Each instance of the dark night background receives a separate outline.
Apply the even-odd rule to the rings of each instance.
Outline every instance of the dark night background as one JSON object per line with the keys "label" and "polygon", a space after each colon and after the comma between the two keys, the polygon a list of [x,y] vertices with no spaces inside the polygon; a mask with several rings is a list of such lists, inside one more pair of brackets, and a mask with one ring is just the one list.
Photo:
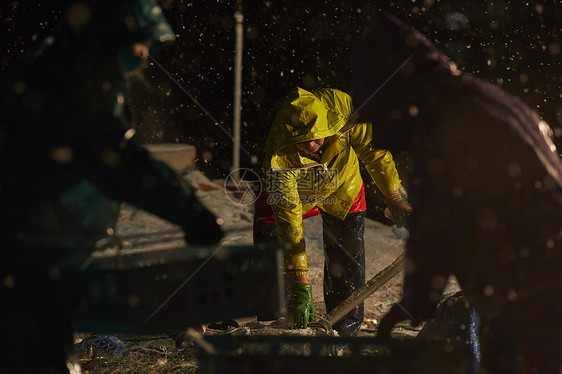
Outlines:
{"label": "dark night background", "polygon": [[[492,1],[474,0],[465,1],[445,0],[375,1],[327,0],[323,1],[247,1],[243,4],[244,28],[242,146],[249,153],[241,152],[241,166],[259,170],[268,128],[286,92],[297,85],[310,90],[322,87],[330,87],[350,91],[350,56],[365,24],[374,12],[386,11],[411,24],[435,42],[462,70],[497,84],[519,97],[537,111],[554,128],[554,140],[560,150],[562,135],[562,73],[561,52],[562,2],[556,0],[531,2],[503,0]],[[177,36],[177,42],[156,55],[159,62],[232,134],[232,127],[236,1],[203,0],[199,1],[164,0],[160,3]],[[178,142],[196,145],[199,154],[198,167],[210,178],[224,178],[230,171],[232,155],[231,139],[155,66],[150,66],[145,70],[143,79],[135,79],[130,83],[135,89],[132,98],[139,138],[144,143]],[[56,0],[47,5],[30,0],[6,1],[0,14],[0,67],[4,69],[21,58],[56,27],[61,11]],[[407,167],[407,155],[395,155],[401,175]]]}

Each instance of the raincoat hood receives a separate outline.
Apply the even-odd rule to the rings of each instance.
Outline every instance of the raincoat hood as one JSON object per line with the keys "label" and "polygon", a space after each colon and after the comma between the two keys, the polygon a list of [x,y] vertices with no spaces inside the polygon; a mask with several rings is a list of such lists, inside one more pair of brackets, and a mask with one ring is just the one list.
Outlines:
{"label": "raincoat hood", "polygon": [[327,108],[319,98],[313,93],[298,87],[290,91],[277,115],[274,120],[266,141],[266,158],[265,169],[273,169],[286,168],[299,163],[299,156],[293,146],[298,143],[334,136],[345,124],[348,119],[333,110]]}

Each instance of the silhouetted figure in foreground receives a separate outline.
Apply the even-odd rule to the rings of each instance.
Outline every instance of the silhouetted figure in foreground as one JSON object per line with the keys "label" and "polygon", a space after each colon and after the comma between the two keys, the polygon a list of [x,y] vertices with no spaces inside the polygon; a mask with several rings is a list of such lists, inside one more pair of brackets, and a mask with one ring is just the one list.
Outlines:
{"label": "silhouetted figure in foreground", "polygon": [[210,244],[218,242],[223,235],[213,214],[201,205],[190,186],[167,166],[150,158],[148,154],[137,142],[127,122],[123,105],[121,69],[118,58],[124,48],[132,48],[134,55],[145,59],[152,38],[146,19],[142,21],[135,6],[143,1],[91,1],[69,2],[62,19],[64,23],[54,36],[46,40],[41,50],[2,75],[0,83],[0,200],[2,249],[0,253],[0,372],[58,373],[79,370],[77,365],[67,362],[73,346],[73,316],[81,295],[81,280],[79,268],[99,240],[110,234],[116,217],[115,203],[108,200],[125,201],[181,226],[189,243]]}
{"label": "silhouetted figure in foreground", "polygon": [[409,318],[415,323],[431,318],[450,273],[457,277],[465,295],[480,317],[483,368],[492,373],[559,373],[562,365],[562,219],[562,162],[550,137],[550,127],[524,103],[496,86],[461,72],[423,36],[392,17],[380,17],[367,29],[354,57],[354,104],[359,110],[359,121],[372,121],[375,145],[392,151],[407,150],[414,160],[410,178],[410,196],[413,212],[409,220],[410,236],[407,243],[407,260],[402,309],[395,306],[381,322],[379,336],[388,336],[393,324]]}

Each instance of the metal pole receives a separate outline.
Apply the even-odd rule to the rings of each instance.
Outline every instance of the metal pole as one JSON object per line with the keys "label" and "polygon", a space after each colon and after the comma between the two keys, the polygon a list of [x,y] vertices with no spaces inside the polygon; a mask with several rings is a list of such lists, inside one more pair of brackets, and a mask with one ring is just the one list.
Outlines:
{"label": "metal pole", "polygon": [[243,26],[242,1],[240,0],[237,3],[237,9],[234,15],[236,22],[236,26],[235,30],[236,34],[235,60],[234,75],[234,93],[233,116],[233,154],[232,173],[231,175],[235,181],[239,181],[240,177],[239,172],[240,164],[241,116],[242,102],[241,104],[242,90],[242,77],[243,43]]}

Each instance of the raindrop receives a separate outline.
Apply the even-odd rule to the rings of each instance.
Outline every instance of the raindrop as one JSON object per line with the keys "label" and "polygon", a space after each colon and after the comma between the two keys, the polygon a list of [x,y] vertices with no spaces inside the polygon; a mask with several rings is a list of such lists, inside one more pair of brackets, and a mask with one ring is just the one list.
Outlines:
{"label": "raindrop", "polygon": [[508,172],[510,176],[514,178],[520,175],[522,170],[520,165],[518,163],[514,162],[513,162],[508,165]]}
{"label": "raindrop", "polygon": [[429,297],[431,301],[435,303],[439,302],[439,301],[441,297],[441,293],[434,290],[432,292],[431,290]]}
{"label": "raindrop", "polygon": [[478,224],[481,228],[486,229],[496,229],[498,225],[498,216],[496,212],[490,209],[481,209],[478,219]]}
{"label": "raindrop", "polygon": [[3,282],[5,287],[8,288],[12,288],[15,286],[15,282],[13,277],[10,275],[6,275],[4,278]]}
{"label": "raindrop", "polygon": [[443,276],[439,275],[435,275],[437,276],[432,277],[431,281],[431,285],[434,289],[441,290],[444,288],[447,282],[447,278]]}
{"label": "raindrop", "polygon": [[89,22],[91,15],[90,9],[86,5],[78,3],[74,5],[69,9],[67,14],[67,18],[69,25],[73,28],[81,28],[85,26]]}
{"label": "raindrop", "polygon": [[417,117],[417,116],[419,113],[419,108],[417,106],[413,105],[409,107],[409,115],[412,117]]}
{"label": "raindrop", "polygon": [[331,276],[338,278],[342,278],[345,270],[342,264],[338,262],[332,262],[329,267],[330,269],[329,271]]}
{"label": "raindrop", "polygon": [[518,297],[517,293],[514,288],[510,289],[509,290],[507,296],[510,301],[516,301]]}
{"label": "raindrop", "polygon": [[464,191],[462,187],[460,186],[455,186],[452,191],[452,195],[455,197],[461,197],[464,193]]}
{"label": "raindrop", "polygon": [[121,157],[117,152],[108,149],[103,151],[102,150],[101,157],[104,163],[106,163],[106,164],[114,167],[120,165],[121,163]]}
{"label": "raindrop", "polygon": [[457,12],[450,12],[448,13],[447,13],[445,18],[447,26],[452,30],[458,31],[459,30],[463,30],[467,28],[468,26],[468,19],[464,14]]}
{"label": "raindrop", "polygon": [[127,300],[128,304],[132,307],[136,307],[140,305],[140,299],[138,296],[134,295],[130,295]]}
{"label": "raindrop", "polygon": [[544,9],[542,5],[541,4],[537,4],[535,7],[535,9],[538,14],[542,14]]}
{"label": "raindrop", "polygon": [[129,140],[135,135],[136,131],[136,130],[131,128],[126,131],[124,135],[124,139]]}
{"label": "raindrop", "polygon": [[20,95],[24,93],[27,87],[26,83],[23,81],[19,81],[14,84],[14,88],[13,89],[15,94]]}
{"label": "raindrop", "polygon": [[53,279],[60,279],[61,276],[60,269],[56,267],[50,269],[49,274],[52,280]]}
{"label": "raindrop", "polygon": [[561,50],[560,44],[558,42],[554,41],[550,43],[549,42],[548,49],[550,54],[554,57],[558,56],[560,54]]}
{"label": "raindrop", "polygon": [[55,147],[51,149],[50,154],[51,158],[56,162],[61,163],[67,163],[73,160],[73,152],[71,148],[67,147]]}

